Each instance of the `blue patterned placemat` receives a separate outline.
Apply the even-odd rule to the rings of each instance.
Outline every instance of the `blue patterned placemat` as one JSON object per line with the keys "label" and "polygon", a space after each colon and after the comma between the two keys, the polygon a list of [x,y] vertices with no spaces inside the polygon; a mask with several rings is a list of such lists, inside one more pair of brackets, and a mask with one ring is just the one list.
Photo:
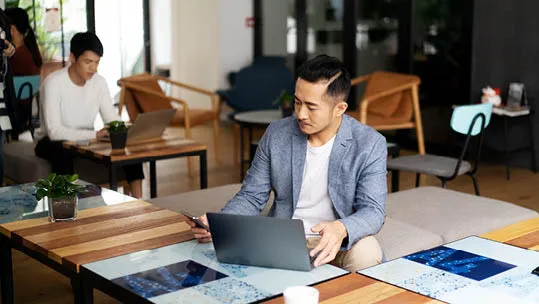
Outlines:
{"label": "blue patterned placemat", "polygon": [[539,265],[539,252],[528,250],[474,236],[444,245],[422,251],[363,270],[358,273],[443,301],[451,303],[539,303],[539,276],[531,274],[532,270]]}
{"label": "blue patterned placemat", "polygon": [[248,303],[258,301],[281,294],[286,287],[300,285],[311,285],[347,274],[347,271],[330,265],[325,265],[308,272],[285,270],[218,263],[212,244],[200,244],[195,241],[191,241],[160,248],[130,254],[88,264],[83,267],[154,303]]}

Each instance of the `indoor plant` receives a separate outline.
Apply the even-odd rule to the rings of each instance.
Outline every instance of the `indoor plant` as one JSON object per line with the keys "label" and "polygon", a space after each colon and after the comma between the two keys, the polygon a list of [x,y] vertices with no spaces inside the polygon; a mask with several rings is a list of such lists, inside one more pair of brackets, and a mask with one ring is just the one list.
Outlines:
{"label": "indoor plant", "polygon": [[126,145],[128,128],[123,121],[112,121],[107,124],[111,142],[112,149],[124,149]]}
{"label": "indoor plant", "polygon": [[58,175],[54,173],[50,173],[46,178],[38,180],[35,185],[37,189],[35,196],[38,201],[45,198],[48,205],[50,222],[72,220],[76,219],[77,213],[78,193],[83,192],[84,186],[73,183],[78,178],[78,174],[68,175]]}
{"label": "indoor plant", "polygon": [[278,98],[272,103],[275,105],[280,105],[283,117],[291,116],[293,113],[294,109],[293,105],[294,99],[294,95],[289,93],[284,89],[283,89],[280,94]]}

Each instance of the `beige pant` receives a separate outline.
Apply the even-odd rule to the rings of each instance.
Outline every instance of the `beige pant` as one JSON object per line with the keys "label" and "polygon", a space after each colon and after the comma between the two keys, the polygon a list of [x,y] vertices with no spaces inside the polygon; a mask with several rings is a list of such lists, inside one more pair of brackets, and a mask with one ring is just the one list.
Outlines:
{"label": "beige pant", "polygon": [[[357,242],[348,250],[342,250],[338,252],[334,260],[329,264],[340,267],[352,272],[376,265],[381,263],[383,256],[381,248],[375,237],[371,236],[368,236],[361,239]],[[307,239],[307,247],[311,249],[317,246],[321,237],[311,237]]]}

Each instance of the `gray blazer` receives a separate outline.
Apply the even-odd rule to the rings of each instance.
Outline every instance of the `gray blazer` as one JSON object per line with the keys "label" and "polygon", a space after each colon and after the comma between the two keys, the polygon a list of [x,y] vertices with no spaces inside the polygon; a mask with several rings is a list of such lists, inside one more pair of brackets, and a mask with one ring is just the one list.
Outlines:
{"label": "gray blazer", "polygon": [[[343,242],[342,249],[348,249],[363,237],[376,234],[380,230],[385,218],[385,202],[387,194],[386,169],[387,147],[385,138],[375,130],[362,124],[352,117],[344,115],[330,155],[328,175],[328,189],[336,216],[346,227],[349,238]],[[280,218],[291,218],[297,204],[302,182],[307,146],[307,135],[301,132],[295,117],[288,117],[271,123],[260,142],[255,157],[240,190],[227,204],[221,212],[246,215],[259,215],[266,205],[271,190],[275,191],[275,200],[268,215]]]}

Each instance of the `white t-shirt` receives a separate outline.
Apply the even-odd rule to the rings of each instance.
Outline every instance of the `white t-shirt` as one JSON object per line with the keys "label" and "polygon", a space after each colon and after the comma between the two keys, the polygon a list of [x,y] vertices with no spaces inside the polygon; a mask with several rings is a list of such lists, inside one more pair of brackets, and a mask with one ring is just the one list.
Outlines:
{"label": "white t-shirt", "polygon": [[312,147],[308,144],[304,169],[302,183],[297,205],[293,217],[295,219],[302,219],[306,234],[312,234],[311,228],[321,222],[328,221],[328,222],[335,221],[336,218],[332,202],[329,196],[328,187],[328,168],[331,151],[335,140],[335,136],[326,143],[319,147]]}
{"label": "white t-shirt", "polygon": [[78,86],[72,82],[68,74],[68,67],[67,67],[50,74],[44,82],[41,92],[41,131],[37,138],[47,136],[52,140],[85,140],[95,138],[94,122],[99,112],[106,123],[120,118],[116,113],[105,79],[100,75],[96,74],[82,86]]}

